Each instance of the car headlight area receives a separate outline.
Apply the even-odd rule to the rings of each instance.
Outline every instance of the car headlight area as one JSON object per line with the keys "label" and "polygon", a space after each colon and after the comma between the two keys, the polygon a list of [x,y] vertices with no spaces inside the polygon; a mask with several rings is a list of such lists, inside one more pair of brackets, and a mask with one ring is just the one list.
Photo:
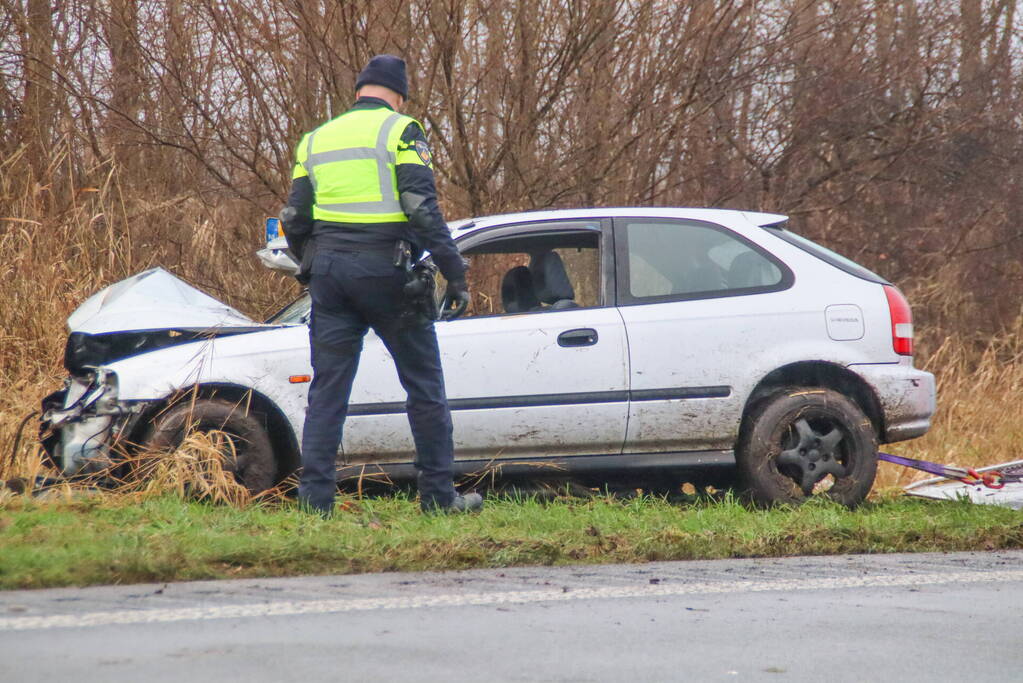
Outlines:
{"label": "car headlight area", "polygon": [[42,444],[52,464],[65,475],[90,474],[109,467],[111,446],[141,412],[144,404],[136,402],[129,404],[118,399],[118,379],[116,373],[104,368],[96,368],[67,379],[63,388],[44,398],[40,429]]}

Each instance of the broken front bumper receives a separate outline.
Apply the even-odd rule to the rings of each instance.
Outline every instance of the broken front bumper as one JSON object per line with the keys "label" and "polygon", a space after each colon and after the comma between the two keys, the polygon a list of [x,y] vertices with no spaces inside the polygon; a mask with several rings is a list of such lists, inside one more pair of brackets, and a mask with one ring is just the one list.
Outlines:
{"label": "broken front bumper", "polygon": [[114,372],[100,368],[85,375],[67,378],[64,388],[43,399],[40,426],[40,440],[53,466],[66,475],[89,474],[104,470],[111,464],[111,448],[130,428],[138,418],[143,405],[138,403],[130,404],[118,400],[117,376]]}

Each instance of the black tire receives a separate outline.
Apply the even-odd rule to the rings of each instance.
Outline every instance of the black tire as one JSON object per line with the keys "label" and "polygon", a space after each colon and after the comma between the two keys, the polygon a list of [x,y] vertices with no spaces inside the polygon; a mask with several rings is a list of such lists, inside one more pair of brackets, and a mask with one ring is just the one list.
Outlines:
{"label": "black tire", "polygon": [[203,432],[220,431],[228,435],[233,441],[235,457],[225,454],[224,469],[233,473],[237,481],[252,493],[259,493],[272,487],[275,483],[276,465],[270,440],[262,421],[258,416],[247,411],[245,406],[226,401],[211,399],[199,399],[193,403],[187,400],[171,407],[156,418],[144,444],[149,449],[155,451],[168,451],[177,448],[190,432]]}
{"label": "black tire", "polygon": [[873,485],[877,467],[877,437],[872,424],[854,401],[830,389],[792,387],[771,395],[758,403],[744,421],[736,454],[737,469],[741,484],[747,496],[758,505],[766,506],[778,503],[798,504],[815,495],[821,495],[849,507],[854,507],[863,501]]}

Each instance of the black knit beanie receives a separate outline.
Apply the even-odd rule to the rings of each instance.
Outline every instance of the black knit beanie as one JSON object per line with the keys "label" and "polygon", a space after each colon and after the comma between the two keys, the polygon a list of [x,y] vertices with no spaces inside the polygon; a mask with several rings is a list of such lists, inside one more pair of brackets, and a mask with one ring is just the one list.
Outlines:
{"label": "black knit beanie", "polygon": [[400,94],[404,99],[408,100],[408,85],[405,62],[401,58],[385,54],[372,57],[368,63],[358,76],[356,83],[356,90],[360,89],[363,85],[372,84],[384,86]]}

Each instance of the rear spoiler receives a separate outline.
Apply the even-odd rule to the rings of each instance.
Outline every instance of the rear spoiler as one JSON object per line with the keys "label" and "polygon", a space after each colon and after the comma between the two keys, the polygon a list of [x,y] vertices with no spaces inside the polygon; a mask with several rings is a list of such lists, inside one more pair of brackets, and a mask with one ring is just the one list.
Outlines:
{"label": "rear spoiler", "polygon": [[756,212],[742,212],[745,218],[758,227],[777,227],[788,221],[788,216],[779,214],[764,213]]}

